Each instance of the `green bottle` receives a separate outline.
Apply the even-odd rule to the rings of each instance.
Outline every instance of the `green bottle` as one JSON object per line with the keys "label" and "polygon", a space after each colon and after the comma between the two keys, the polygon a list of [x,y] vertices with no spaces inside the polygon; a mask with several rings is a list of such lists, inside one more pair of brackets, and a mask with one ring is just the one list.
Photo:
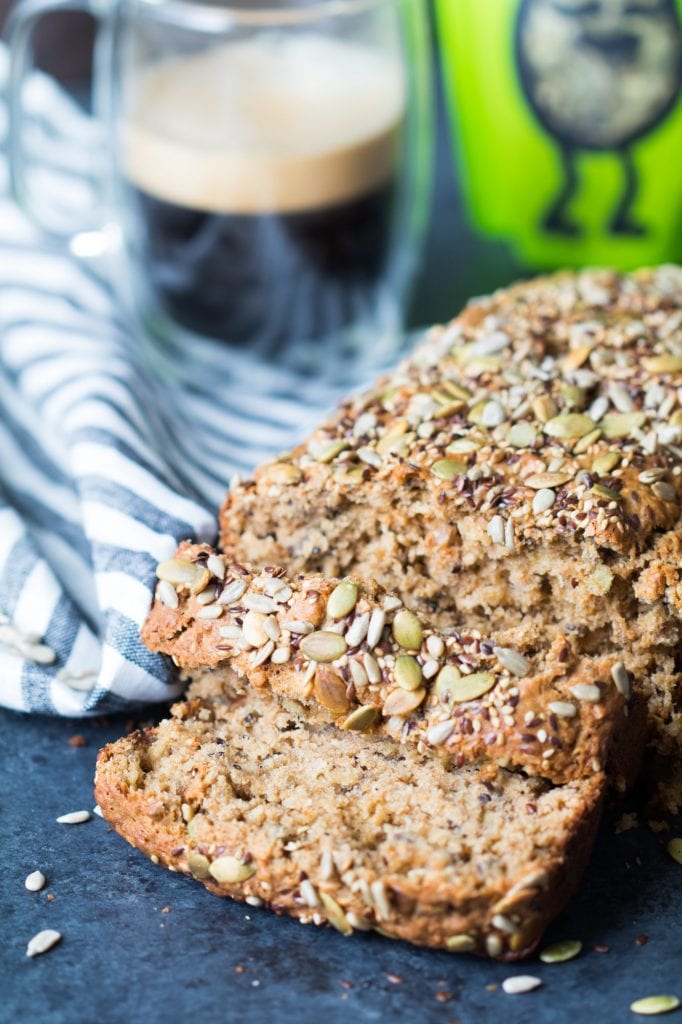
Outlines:
{"label": "green bottle", "polygon": [[548,269],[564,266],[609,265],[622,269],[668,261],[682,262],[682,0],[436,0],[445,84],[450,111],[457,170],[467,216],[475,232],[488,242],[505,244],[512,260],[527,268]]}

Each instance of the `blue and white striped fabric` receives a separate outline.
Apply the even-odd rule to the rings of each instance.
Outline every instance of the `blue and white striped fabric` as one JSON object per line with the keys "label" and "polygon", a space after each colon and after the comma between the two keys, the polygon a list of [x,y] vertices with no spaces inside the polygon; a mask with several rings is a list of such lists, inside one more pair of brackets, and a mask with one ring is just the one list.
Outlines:
{"label": "blue and white striped fabric", "polygon": [[[122,318],[107,282],[89,267],[46,243],[8,197],[7,163],[3,155],[7,132],[6,96],[7,52],[0,47],[0,704],[19,710],[69,716],[126,710],[174,697],[179,690],[166,662],[140,645],[138,631],[149,607],[156,561],[169,557],[180,539],[214,540],[215,515],[230,478],[300,438],[353,381],[328,364],[324,377],[310,378],[285,365],[267,366],[246,355],[233,355],[217,376],[216,394],[188,392],[155,379],[140,361],[136,330]],[[95,125],[48,78],[36,75],[27,91],[34,178],[46,207],[90,199],[94,183],[87,173],[95,149]]]}

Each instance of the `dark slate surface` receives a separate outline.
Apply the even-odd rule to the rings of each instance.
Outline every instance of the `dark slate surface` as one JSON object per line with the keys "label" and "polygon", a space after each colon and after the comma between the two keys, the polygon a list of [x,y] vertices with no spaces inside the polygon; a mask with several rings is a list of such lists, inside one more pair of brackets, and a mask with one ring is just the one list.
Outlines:
{"label": "dark slate surface", "polygon": [[[573,962],[546,966],[535,958],[516,966],[416,949],[369,934],[346,939],[330,929],[307,926],[210,895],[197,883],[159,868],[123,842],[99,817],[77,827],[56,824],[58,814],[93,807],[92,782],[97,747],[125,732],[123,720],[104,725],[25,718],[3,711],[0,715],[2,910],[0,917],[0,1021],[15,1024],[182,1024],[186,1022],[260,1024],[407,1022],[414,1024],[465,1024],[598,1021],[602,1024],[634,1020],[627,1007],[634,998],[659,992],[682,992],[682,869],[664,851],[668,835],[655,835],[646,827],[614,836],[612,814],[602,830],[595,858],[577,897],[549,932],[547,939],[581,938],[585,951]],[[544,988],[516,997],[489,988],[515,972],[541,976]],[[61,944],[33,961],[24,956],[28,938],[48,926],[64,934]],[[37,867],[48,877],[48,887],[37,895],[24,890],[24,878]],[[76,731],[89,739],[87,747],[72,748],[67,741]],[[595,944],[609,945],[609,953],[594,952]],[[402,977],[402,984],[391,983],[388,973]],[[671,1023],[682,1018],[680,1011],[669,1016]]]}

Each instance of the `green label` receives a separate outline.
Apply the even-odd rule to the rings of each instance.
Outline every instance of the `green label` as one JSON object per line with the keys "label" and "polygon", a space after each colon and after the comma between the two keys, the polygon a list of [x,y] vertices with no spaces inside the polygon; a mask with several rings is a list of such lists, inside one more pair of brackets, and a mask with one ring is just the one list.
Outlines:
{"label": "green label", "polygon": [[444,71],[461,187],[474,229],[492,240],[508,243],[517,259],[535,268],[608,264],[623,269],[666,261],[682,261],[682,31],[677,0],[436,0]]}

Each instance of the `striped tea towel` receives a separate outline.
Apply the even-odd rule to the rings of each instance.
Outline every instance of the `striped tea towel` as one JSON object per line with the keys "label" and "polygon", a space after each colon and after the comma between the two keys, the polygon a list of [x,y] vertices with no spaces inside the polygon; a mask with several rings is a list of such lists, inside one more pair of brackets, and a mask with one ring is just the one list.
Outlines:
{"label": "striped tea towel", "polygon": [[[233,353],[214,375],[213,392],[184,389],[157,381],[138,357],[143,340],[122,315],[104,276],[66,254],[65,247],[50,247],[8,197],[6,84],[8,52],[0,46],[0,704],[19,710],[73,716],[126,710],[175,697],[179,689],[165,661],[140,645],[137,632],[149,608],[156,562],[170,556],[181,538],[212,541],[216,530],[215,514],[231,477],[298,440],[353,382],[347,361],[327,361],[324,376],[305,374],[288,363],[275,366],[248,354]],[[37,74],[30,82],[25,101],[31,117],[27,132],[33,183],[44,207],[53,210],[89,202],[95,191],[91,168],[98,146],[96,125],[47,78]]]}

